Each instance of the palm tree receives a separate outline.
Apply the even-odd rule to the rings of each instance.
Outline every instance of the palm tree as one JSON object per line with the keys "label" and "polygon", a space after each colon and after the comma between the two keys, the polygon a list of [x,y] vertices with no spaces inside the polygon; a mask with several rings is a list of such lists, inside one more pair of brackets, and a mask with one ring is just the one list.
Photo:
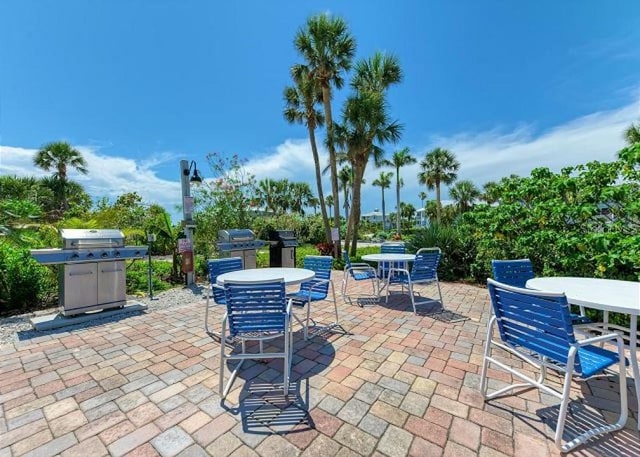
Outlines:
{"label": "palm tree", "polygon": [[301,215],[304,215],[304,206],[312,206],[314,198],[315,198],[312,193],[309,184],[305,182],[295,182],[290,184],[290,188],[292,199],[292,203],[291,210]]}
{"label": "palm tree", "polygon": [[385,94],[389,85],[397,83],[402,79],[399,63],[395,57],[377,53],[372,58],[358,62],[355,68],[355,76],[351,85],[357,92],[346,100],[343,110],[343,122],[336,126],[336,141],[345,150],[354,172],[352,209],[345,238],[345,249],[352,240],[350,251],[355,256],[361,210],[361,190],[365,169],[370,158],[380,158],[383,153],[381,145],[388,142],[396,143],[399,139],[403,127],[397,122],[389,119]]}
{"label": "palm tree", "polygon": [[[321,127],[324,123],[324,115],[316,108],[316,104],[322,101],[322,93],[316,80],[310,78],[308,68],[303,65],[294,65],[291,70],[291,75],[295,85],[284,88],[284,96],[286,104],[283,115],[289,123],[304,123],[307,127],[314,161],[318,196],[320,201],[324,200],[320,163],[315,134],[316,127]],[[328,214],[324,205],[320,205],[321,213],[327,242],[331,242],[331,234]]]}
{"label": "palm tree", "polygon": [[335,203],[334,214],[334,227],[340,227],[340,215],[337,165],[334,135],[334,129],[331,106],[332,88],[340,89],[343,85],[342,73],[349,71],[356,47],[355,40],[349,32],[346,22],[342,18],[332,17],[328,14],[319,14],[308,19],[305,28],[301,28],[296,35],[294,42],[296,48],[306,61],[309,77],[317,82],[321,88],[326,124],[328,149],[331,172],[332,195]]}
{"label": "palm tree", "polygon": [[494,203],[498,200],[498,189],[499,185],[494,181],[487,181],[483,186],[483,192],[480,197],[483,200],[490,205]]}
{"label": "palm tree", "polygon": [[[416,158],[410,155],[408,146],[402,149],[402,150],[394,152],[391,160],[385,160],[383,165],[395,167],[396,171],[396,207],[400,208],[400,168],[404,166],[416,163]],[[401,233],[401,216],[399,211],[397,211],[396,222],[396,231],[399,236]]]}
{"label": "palm tree", "polygon": [[277,197],[278,199],[277,190],[277,186],[276,181],[269,178],[266,178],[258,182],[256,192],[259,205],[264,206],[266,210],[272,211],[274,214],[276,211],[278,206]]}
{"label": "palm tree", "polygon": [[66,195],[66,186],[68,182],[68,168],[70,167],[75,169],[82,174],[88,174],[87,164],[80,151],[74,148],[67,142],[60,141],[46,144],[41,149],[37,151],[33,161],[36,166],[46,171],[53,169],[55,170],[53,177],[59,182],[58,195],[59,206],[62,212],[66,211],[68,207]]}
{"label": "palm tree", "polygon": [[391,178],[394,174],[391,172],[380,172],[379,177],[373,181],[372,185],[381,187],[382,194],[382,212],[383,226],[383,230],[386,230],[386,217],[385,206],[384,189],[391,187]]}
{"label": "palm tree", "polygon": [[625,131],[625,139],[630,146],[636,143],[640,143],[640,124],[636,124],[632,123]]}
{"label": "palm tree", "polygon": [[345,220],[348,220],[349,216],[350,203],[351,197],[351,190],[353,186],[353,168],[347,165],[341,168],[338,174],[339,190],[343,190],[343,205],[345,212]]}
{"label": "palm tree", "polygon": [[468,180],[462,180],[455,183],[450,189],[450,194],[452,198],[456,203],[461,214],[469,210],[473,205],[474,200],[481,198],[481,193],[474,183]]}
{"label": "palm tree", "polygon": [[441,198],[441,184],[449,185],[457,179],[457,174],[460,164],[456,159],[454,154],[443,148],[438,147],[426,154],[424,159],[420,163],[421,171],[418,175],[419,183],[426,185],[429,190],[436,189],[437,220],[440,224],[442,211]]}
{"label": "palm tree", "polygon": [[424,219],[426,214],[425,207],[425,200],[427,199],[428,195],[423,191],[421,191],[418,195],[419,198],[421,202],[421,206],[422,210],[421,215],[421,225],[424,225]]}
{"label": "palm tree", "polygon": [[330,208],[329,209],[330,211],[333,206],[334,206],[334,202],[333,197],[334,196],[330,195],[325,198],[325,205]]}

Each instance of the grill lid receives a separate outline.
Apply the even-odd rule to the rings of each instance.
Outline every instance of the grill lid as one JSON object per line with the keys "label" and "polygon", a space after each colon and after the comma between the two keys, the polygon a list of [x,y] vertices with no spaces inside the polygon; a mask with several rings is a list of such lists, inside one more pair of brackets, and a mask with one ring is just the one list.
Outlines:
{"label": "grill lid", "polygon": [[102,247],[119,247],[124,246],[124,235],[120,230],[114,229],[60,229],[60,235],[64,244],[64,248],[75,248]]}
{"label": "grill lid", "polygon": [[228,242],[247,241],[251,241],[255,240],[255,236],[254,232],[249,229],[229,229],[227,230],[219,230],[218,236],[219,242]]}
{"label": "grill lid", "polygon": [[290,240],[296,240],[296,236],[294,231],[292,230],[271,230],[269,233],[269,239],[273,241]]}

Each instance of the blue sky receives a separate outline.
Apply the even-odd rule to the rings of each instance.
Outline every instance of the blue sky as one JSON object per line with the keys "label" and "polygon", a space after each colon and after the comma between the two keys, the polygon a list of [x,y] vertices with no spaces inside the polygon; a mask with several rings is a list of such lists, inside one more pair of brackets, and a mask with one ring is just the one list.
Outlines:
{"label": "blue sky", "polygon": [[[178,168],[179,159],[195,159],[206,177],[212,177],[205,160],[206,152],[236,153],[249,160],[248,168],[258,177],[282,177],[313,182],[313,173],[305,127],[287,125],[282,116],[282,90],[289,82],[288,68],[300,60],[291,42],[309,15],[325,11],[344,17],[357,41],[357,58],[367,57],[378,50],[397,54],[404,72],[404,82],[389,92],[390,113],[406,127],[400,144],[386,146],[388,154],[407,145],[418,159],[435,146],[449,147],[461,161],[460,177],[481,184],[514,173],[525,174],[538,165],[557,168],[593,159],[611,160],[622,144],[622,129],[632,121],[640,119],[640,1],[549,1],[525,2],[491,1],[233,1],[54,1],[4,0],[0,5],[0,174],[39,175],[29,162],[34,150],[48,141],[65,139],[82,149],[89,161],[89,177],[74,176],[97,198],[135,190],[150,202],[160,202],[173,212],[180,199]],[[403,169],[404,199],[419,206],[416,167]],[[363,213],[380,206],[379,189],[368,188],[364,195]],[[334,105],[336,114],[348,90],[336,94]],[[368,183],[381,172],[371,166]]]}

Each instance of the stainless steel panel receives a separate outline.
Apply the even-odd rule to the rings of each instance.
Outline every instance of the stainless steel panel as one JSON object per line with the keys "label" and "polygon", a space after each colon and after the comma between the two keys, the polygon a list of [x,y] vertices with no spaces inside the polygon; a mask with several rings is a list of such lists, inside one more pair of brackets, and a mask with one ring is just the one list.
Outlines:
{"label": "stainless steel panel", "polygon": [[296,249],[292,248],[283,247],[282,250],[282,267],[293,268],[295,268],[295,250]]}
{"label": "stainless steel panel", "polygon": [[123,306],[126,304],[126,266],[124,261],[117,261],[113,262],[103,262],[98,264],[97,285],[97,303],[104,308]]}
{"label": "stainless steel panel", "polygon": [[252,269],[257,267],[256,250],[246,250],[241,252],[245,253],[244,254],[243,256],[244,268],[247,269]]}
{"label": "stainless steel panel", "polygon": [[98,263],[66,264],[61,270],[62,274],[59,295],[60,306],[63,307],[65,315],[76,314],[83,311],[72,311],[89,306],[95,306],[97,302],[96,285],[98,273]]}

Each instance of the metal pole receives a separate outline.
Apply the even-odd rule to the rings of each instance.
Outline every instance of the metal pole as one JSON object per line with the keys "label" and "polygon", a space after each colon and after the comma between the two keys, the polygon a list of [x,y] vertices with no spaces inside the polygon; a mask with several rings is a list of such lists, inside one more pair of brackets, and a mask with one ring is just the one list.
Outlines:
{"label": "metal pole", "polygon": [[[191,212],[187,212],[187,205],[185,205],[184,197],[190,197],[189,165],[189,161],[185,160],[180,160],[180,170],[182,193],[183,222],[185,235],[193,249],[193,236],[192,227],[193,221]],[[194,272],[192,271],[186,274],[186,284],[190,285],[194,283]]]}
{"label": "metal pole", "polygon": [[152,273],[152,261],[151,257],[152,245],[156,238],[154,234],[149,233],[147,236],[149,245],[148,258],[148,290],[150,300],[155,300],[153,296]]}

